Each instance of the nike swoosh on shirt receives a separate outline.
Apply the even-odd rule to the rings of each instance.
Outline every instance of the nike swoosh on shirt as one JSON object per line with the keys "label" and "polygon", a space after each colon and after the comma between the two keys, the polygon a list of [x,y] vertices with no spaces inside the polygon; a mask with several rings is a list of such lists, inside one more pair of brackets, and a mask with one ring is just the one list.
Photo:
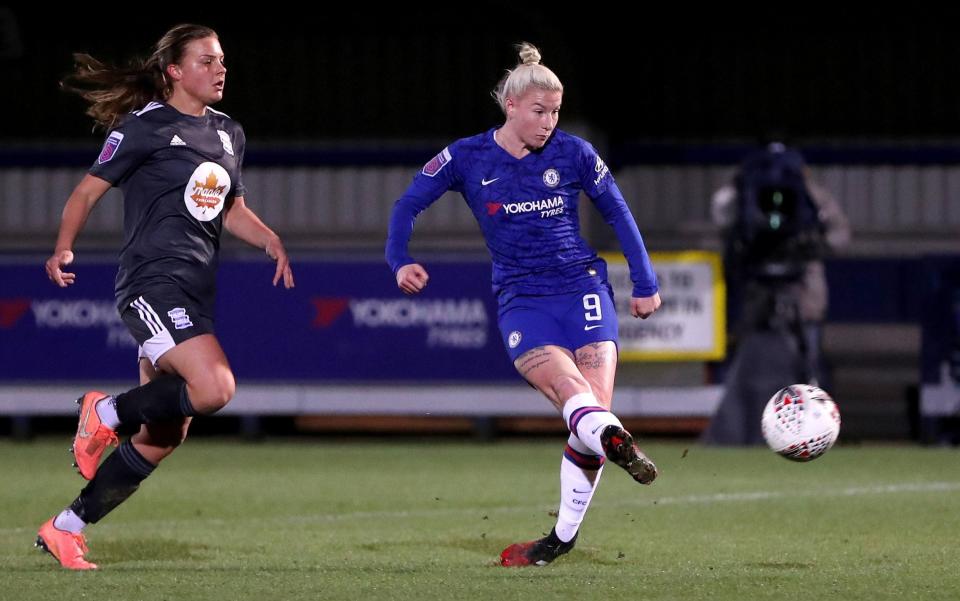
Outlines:
{"label": "nike swoosh on shirt", "polygon": [[602,323],[599,325],[587,325],[584,327],[584,331],[587,331],[598,328],[603,327]]}
{"label": "nike swoosh on shirt", "polygon": [[490,180],[484,179],[482,179],[481,184],[482,186],[486,186],[499,180],[501,178],[497,177],[499,178],[494,178]]}

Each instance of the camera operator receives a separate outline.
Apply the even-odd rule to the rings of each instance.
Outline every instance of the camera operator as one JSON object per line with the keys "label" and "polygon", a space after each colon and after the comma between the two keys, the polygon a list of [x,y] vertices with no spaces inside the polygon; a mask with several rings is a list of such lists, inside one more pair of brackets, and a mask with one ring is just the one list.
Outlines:
{"label": "camera operator", "polygon": [[783,386],[795,383],[824,384],[820,355],[822,324],[826,315],[828,296],[823,259],[828,252],[846,244],[851,236],[848,221],[832,193],[812,180],[802,154],[779,143],[773,143],[747,157],[738,170],[732,182],[716,191],[712,200],[712,216],[724,235],[729,324],[737,323],[731,337],[736,349],[727,375],[725,396],[704,438],[710,444],[752,444],[762,442],[758,420],[768,396]]}

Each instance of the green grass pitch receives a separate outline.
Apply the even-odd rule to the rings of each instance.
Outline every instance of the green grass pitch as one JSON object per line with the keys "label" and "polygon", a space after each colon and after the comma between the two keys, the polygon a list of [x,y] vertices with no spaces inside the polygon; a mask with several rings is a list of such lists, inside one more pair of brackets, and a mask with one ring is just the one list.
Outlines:
{"label": "green grass pitch", "polygon": [[903,446],[838,447],[812,463],[795,465],[764,449],[721,450],[674,442],[652,442],[644,446],[662,470],[652,487],[636,485],[615,465],[608,465],[574,551],[544,568],[508,569],[494,565],[500,551],[510,543],[541,536],[551,528],[558,498],[558,473],[563,440],[495,443],[296,439],[249,443],[218,439],[190,440],[161,466],[132,499],[87,532],[96,573],[71,573],[32,546],[38,526],[74,498],[84,481],[69,468],[68,437],[26,443],[0,442],[0,599],[131,600],[448,599],[711,599],[960,599],[960,451]]}

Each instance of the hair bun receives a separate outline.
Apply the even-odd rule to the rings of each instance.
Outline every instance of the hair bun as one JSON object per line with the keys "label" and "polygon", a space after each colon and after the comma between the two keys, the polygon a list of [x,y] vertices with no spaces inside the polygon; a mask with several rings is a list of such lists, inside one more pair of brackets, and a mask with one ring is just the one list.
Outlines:
{"label": "hair bun", "polygon": [[522,42],[518,47],[519,56],[523,65],[535,64],[539,64],[541,60],[541,55],[538,49],[533,45],[527,42]]}

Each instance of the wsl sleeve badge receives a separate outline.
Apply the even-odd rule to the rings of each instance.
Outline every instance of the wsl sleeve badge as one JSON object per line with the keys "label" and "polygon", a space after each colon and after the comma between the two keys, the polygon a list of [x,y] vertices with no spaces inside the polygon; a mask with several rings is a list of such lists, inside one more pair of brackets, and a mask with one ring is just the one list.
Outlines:
{"label": "wsl sleeve badge", "polygon": [[117,131],[113,131],[109,135],[98,158],[98,164],[103,164],[111,160],[114,156],[124,137],[123,133]]}
{"label": "wsl sleeve badge", "polygon": [[442,151],[427,163],[425,165],[422,170],[423,175],[430,177],[434,177],[442,170],[444,166],[452,160],[452,157],[448,148],[444,148]]}

